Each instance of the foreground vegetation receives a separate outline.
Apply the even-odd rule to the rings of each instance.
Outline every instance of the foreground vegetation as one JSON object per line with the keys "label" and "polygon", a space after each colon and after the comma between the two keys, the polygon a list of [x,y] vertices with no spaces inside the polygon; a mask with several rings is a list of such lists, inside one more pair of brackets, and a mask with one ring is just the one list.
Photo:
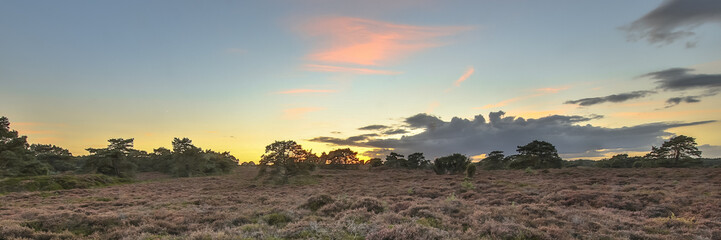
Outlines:
{"label": "foreground vegetation", "polygon": [[97,188],[38,192],[10,193],[0,197],[0,239],[322,239],[643,239],[721,239],[721,168],[585,169],[516,170],[478,171],[470,179],[462,175],[438,175],[429,170],[340,170],[320,169],[303,178],[314,181],[292,181],[285,185],[266,184],[255,179],[259,167],[241,167],[230,175],[190,178],[178,178]]}

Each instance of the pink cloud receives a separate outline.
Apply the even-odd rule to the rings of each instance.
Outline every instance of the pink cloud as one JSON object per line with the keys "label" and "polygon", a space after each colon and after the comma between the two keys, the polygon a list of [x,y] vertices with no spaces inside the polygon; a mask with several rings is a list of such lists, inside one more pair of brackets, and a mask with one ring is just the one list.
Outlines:
{"label": "pink cloud", "polygon": [[455,87],[456,86],[460,86],[461,83],[465,81],[474,73],[474,69],[473,67],[469,67],[465,73],[458,79],[454,82]]}
{"label": "pink cloud", "polygon": [[302,27],[301,31],[308,35],[319,39],[320,46],[307,56],[311,60],[330,63],[339,63],[363,65],[374,65],[401,57],[408,54],[428,48],[440,46],[446,44],[436,39],[439,37],[452,35],[470,29],[470,27],[454,26],[447,26],[433,27],[398,24],[366,19],[346,17],[331,17],[327,18],[319,18],[311,21]]}
{"label": "pink cloud", "polygon": [[324,108],[312,107],[302,107],[300,108],[296,108],[284,109],[284,117],[290,119],[295,119],[299,118],[308,113],[313,112],[324,110]]}
{"label": "pink cloud", "polygon": [[549,93],[547,94],[553,93],[557,93],[557,92],[569,89],[571,87],[563,86],[565,87],[553,88],[543,88],[535,89],[534,91],[542,93]]}
{"label": "pink cloud", "polygon": [[323,72],[342,72],[358,74],[381,75],[392,75],[401,74],[401,72],[390,71],[384,70],[378,70],[363,68],[357,68],[345,67],[325,65],[310,64],[305,65],[306,70],[310,71]]}
{"label": "pink cloud", "polygon": [[308,93],[333,93],[337,92],[337,90],[323,89],[290,89],[292,90],[280,91],[282,92],[277,92],[277,94],[289,94]]}

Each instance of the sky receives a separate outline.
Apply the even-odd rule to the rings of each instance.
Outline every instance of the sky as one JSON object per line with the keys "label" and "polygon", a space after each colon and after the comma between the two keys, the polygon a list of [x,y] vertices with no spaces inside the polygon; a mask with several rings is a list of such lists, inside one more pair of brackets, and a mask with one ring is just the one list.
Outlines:
{"label": "sky", "polygon": [[188,137],[200,148],[229,152],[242,161],[258,161],[266,145],[278,140],[293,140],[316,153],[349,147],[366,158],[383,156],[394,150],[405,155],[422,151],[430,159],[458,152],[478,159],[496,149],[512,154],[518,146],[537,139],[553,143],[565,159],[600,159],[617,154],[642,155],[674,135],[694,136],[704,157],[721,157],[721,15],[721,1],[708,0],[576,1],[403,1],[328,1],[324,0],[290,1],[8,1],[0,1],[0,113],[31,143],[54,144],[68,149],[75,155],[87,155],[86,147],[105,147],[109,138],[134,138],[136,149],[170,148],[173,137]]}

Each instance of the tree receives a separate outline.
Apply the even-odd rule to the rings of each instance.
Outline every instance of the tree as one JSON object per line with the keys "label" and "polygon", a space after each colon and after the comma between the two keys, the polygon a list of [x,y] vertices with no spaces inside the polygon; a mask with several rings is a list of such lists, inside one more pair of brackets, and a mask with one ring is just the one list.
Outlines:
{"label": "tree", "polygon": [[[656,160],[657,166],[673,166],[688,165],[692,161],[688,161],[694,157],[701,157],[701,151],[696,146],[695,138],[683,135],[679,135],[664,142],[661,147],[652,146],[652,150],[645,157],[652,160]],[[663,163],[667,159],[671,159],[671,163]],[[681,164],[681,160],[686,160],[685,163]],[[698,161],[691,163],[694,164],[698,164]]]}
{"label": "tree", "polygon": [[486,158],[482,159],[479,163],[479,165],[482,169],[487,170],[494,170],[505,169],[506,167],[506,163],[504,160],[505,155],[504,157],[503,151],[492,151],[492,152],[488,154]]}
{"label": "tree", "polygon": [[259,164],[261,167],[259,174],[264,174],[267,167],[272,167],[274,171],[277,175],[286,176],[304,173],[308,170],[305,164],[299,164],[307,159],[309,155],[309,152],[303,149],[302,146],[291,140],[286,141],[277,141],[265,147],[265,152],[261,157]]}
{"label": "tree", "polygon": [[38,161],[29,147],[26,136],[19,136],[18,132],[10,129],[10,122],[8,118],[3,116],[4,117],[0,117],[0,177],[32,176],[37,175],[45,175],[49,173],[51,167],[48,164]]}
{"label": "tree", "polygon": [[379,158],[374,158],[370,159],[367,163],[368,164],[372,167],[378,167],[383,165],[383,161]]}
{"label": "tree", "polygon": [[386,160],[383,164],[390,167],[400,168],[398,167],[405,167],[407,164],[407,160],[403,158],[405,156],[394,152],[391,152],[390,154],[386,156]]}
{"label": "tree", "polygon": [[46,144],[31,144],[30,147],[30,151],[32,151],[36,159],[42,163],[47,164],[51,167],[53,172],[63,172],[74,171],[78,169],[78,167],[74,157],[72,155],[68,150],[54,145]]}
{"label": "tree", "polygon": [[174,176],[181,177],[203,176],[229,173],[231,171],[232,167],[237,165],[238,160],[228,152],[223,152],[221,153],[208,150],[203,151],[203,149],[192,144],[192,140],[185,138],[174,138],[172,145],[173,146],[172,161],[170,165],[170,171]]}
{"label": "tree", "polygon": [[517,147],[518,155],[514,157],[512,162],[510,163],[509,167],[516,169],[522,169],[530,167],[538,169],[547,168],[561,168],[563,164],[563,160],[558,156],[556,148],[549,142],[535,140],[526,145]]}
{"label": "tree", "polygon": [[326,159],[328,164],[335,165],[359,164],[359,160],[357,156],[357,152],[352,151],[349,147],[344,149],[337,149],[329,152],[327,155]]}
{"label": "tree", "polygon": [[696,146],[695,138],[682,135],[674,137],[663,143],[661,148],[668,149],[669,157],[674,160],[674,164],[676,164],[682,159],[688,159],[694,157],[701,157],[701,152]]}
{"label": "tree", "polygon": [[86,149],[90,154],[83,167],[86,172],[100,173],[102,174],[126,178],[134,176],[137,168],[137,165],[131,160],[130,153],[137,150],[133,149],[133,138],[128,139],[118,138],[108,140],[109,144],[106,148],[88,148]]}
{"label": "tree", "polygon": [[461,173],[465,171],[468,164],[470,164],[470,159],[464,155],[457,153],[443,157],[437,158],[434,162],[434,171],[438,174],[456,174]]}
{"label": "tree", "polygon": [[430,165],[430,161],[426,159],[425,158],[423,154],[424,153],[417,152],[412,154],[411,153],[408,157],[407,162],[407,167],[412,169],[419,168],[426,168]]}

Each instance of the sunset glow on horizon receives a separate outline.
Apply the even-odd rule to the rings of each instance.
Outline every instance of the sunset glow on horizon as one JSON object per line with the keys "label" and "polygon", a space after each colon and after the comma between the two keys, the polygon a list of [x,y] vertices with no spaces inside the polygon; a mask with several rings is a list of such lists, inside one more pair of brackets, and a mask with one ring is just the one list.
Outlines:
{"label": "sunset glow on horizon", "polygon": [[707,4],[716,9],[719,4],[661,0],[584,2],[434,1],[385,3],[381,1],[356,1],[345,4],[322,0],[301,1],[150,1],[95,2],[91,1],[5,1],[0,4],[0,113],[10,119],[11,126],[32,143],[54,144],[70,150],[74,155],[87,155],[86,148],[105,147],[109,138],[135,138],[135,148],[149,152],[158,147],[170,148],[173,137],[189,137],[198,148],[229,152],[242,162],[259,160],[265,146],[277,140],[294,140],[317,154],[339,148],[350,148],[362,155],[361,159],[384,156],[393,150],[404,155],[422,151],[430,159],[459,152],[479,160],[495,149],[511,154],[517,147],[536,139],[553,143],[564,159],[600,159],[623,153],[638,155],[680,133],[695,138],[704,157],[721,157],[721,16],[718,11],[709,14],[688,4]]}

